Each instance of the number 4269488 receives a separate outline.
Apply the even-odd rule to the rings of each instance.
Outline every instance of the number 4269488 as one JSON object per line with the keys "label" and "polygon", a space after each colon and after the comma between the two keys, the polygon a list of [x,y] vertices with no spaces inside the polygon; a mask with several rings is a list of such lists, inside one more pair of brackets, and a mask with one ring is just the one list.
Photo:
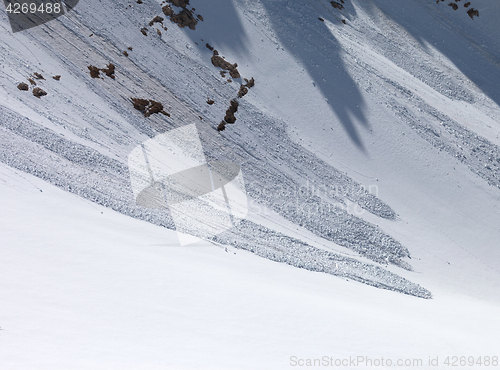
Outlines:
{"label": "number 4269488", "polygon": [[7,13],[18,14],[25,14],[32,13],[30,14],[41,13],[55,13],[57,14],[61,12],[61,3],[53,3],[47,2],[49,3],[43,3],[39,4],[33,3],[9,3],[6,9]]}
{"label": "number 4269488", "polygon": [[498,356],[481,356],[477,357],[471,356],[465,357],[467,356],[449,356],[445,358],[444,364],[448,366],[466,366],[473,367],[471,366],[477,367],[481,366],[482,367],[487,367],[491,366],[494,367],[498,366]]}

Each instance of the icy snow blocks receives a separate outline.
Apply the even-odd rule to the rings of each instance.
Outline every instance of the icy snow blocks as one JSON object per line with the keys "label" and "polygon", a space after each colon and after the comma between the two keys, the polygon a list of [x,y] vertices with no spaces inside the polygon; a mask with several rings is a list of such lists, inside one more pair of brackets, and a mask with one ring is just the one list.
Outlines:
{"label": "icy snow blocks", "polygon": [[53,20],[65,14],[66,11],[70,11],[78,4],[79,0],[66,0],[63,2],[60,0],[3,0],[13,33],[14,33],[38,26]]}

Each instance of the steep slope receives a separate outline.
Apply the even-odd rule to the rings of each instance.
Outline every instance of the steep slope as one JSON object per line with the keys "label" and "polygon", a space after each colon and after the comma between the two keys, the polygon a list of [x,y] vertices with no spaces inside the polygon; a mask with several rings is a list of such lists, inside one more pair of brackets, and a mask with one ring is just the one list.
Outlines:
{"label": "steep slope", "polygon": [[[198,19],[195,27],[180,28],[166,16],[159,1],[88,1],[79,3],[72,12],[42,26],[12,34],[4,8],[0,7],[0,130],[2,248],[0,266],[7,289],[1,293],[7,305],[0,335],[7,364],[46,368],[68,367],[78,357],[80,368],[138,367],[207,368],[289,368],[290,357],[355,356],[427,358],[434,355],[496,355],[500,273],[500,54],[496,18],[500,5],[496,0],[474,1],[480,15],[472,20],[465,12],[434,1],[346,0],[336,8],[328,1],[190,0]],[[248,218],[236,227],[189,249],[163,248],[177,245],[170,212],[137,206],[131,187],[127,156],[137,145],[162,133],[195,123],[207,158],[229,160],[241,165],[250,207]],[[220,132],[216,129],[247,78],[256,82],[239,101],[235,122]],[[159,101],[169,115],[155,114],[147,117],[133,107],[132,97]],[[222,76],[210,47],[237,67],[241,77]],[[48,94],[39,98],[15,87],[30,78]],[[114,64],[114,78],[102,73],[93,79],[88,66],[104,67]],[[21,347],[37,354],[25,359]],[[60,312],[69,313],[63,321],[53,317]],[[190,347],[198,349],[198,356],[191,356]],[[95,307],[105,305],[107,314]]]}
{"label": "steep slope", "polygon": [[[498,52],[494,22],[488,17],[472,20],[463,12],[454,12],[438,3],[413,1],[403,8],[395,2],[345,2],[341,9],[326,1],[297,4],[285,1],[221,1],[211,4],[191,4],[201,16],[193,29],[179,28],[167,18],[160,22],[149,22],[159,15],[165,18],[160,3],[86,2],[56,21],[21,33],[11,34],[5,12],[2,17],[2,162],[32,174],[83,197],[123,213],[170,228],[174,227],[169,213],[137,207],[130,188],[127,155],[136,145],[162,132],[196,122],[208,158],[233,160],[241,165],[254,212],[239,226],[214,240],[249,250],[262,256],[312,270],[350,277],[377,286],[429,298],[431,292],[405,279],[417,278],[403,270],[424,270],[431,264],[447,268],[442,256],[430,258],[439,243],[439,253],[456,256],[457,261],[473,261],[467,276],[496,281],[498,272],[494,265],[499,259],[499,177],[500,172],[498,88]],[[231,99],[236,98],[243,77],[229,82],[211,62],[212,52],[205,46],[208,42],[230,61],[237,61],[241,76],[256,79],[256,85],[241,100],[236,122],[220,133],[215,129]],[[161,102],[170,116],[145,116],[133,109],[132,96]],[[49,94],[40,99],[15,87],[36,72],[45,74],[46,80],[35,80]],[[91,78],[88,67],[94,65],[103,68],[111,62],[115,67],[114,77]],[[492,14],[499,5],[487,0],[478,6],[480,13]],[[492,284],[481,280],[484,294],[491,294]],[[462,268],[457,266],[447,278],[454,282]],[[462,287],[469,293],[477,290],[475,282]],[[403,269],[382,269],[372,264],[393,265]],[[285,233],[277,231],[283,225],[295,225]],[[320,242],[307,244],[313,234]],[[211,107],[205,103],[208,97],[216,102]],[[61,81],[49,78],[61,74]],[[470,224],[483,228],[474,231]]]}
{"label": "steep slope", "polygon": [[[410,270],[409,251],[396,240],[375,226],[348,212],[347,206],[354,203],[380,217],[395,220],[396,214],[390,207],[350,178],[288,139],[284,123],[243,100],[239,116],[244,125],[235,125],[236,131],[221,135],[214,130],[218,104],[211,114],[201,110],[207,95],[225,105],[235,95],[236,83],[231,85],[217,77],[217,71],[204,58],[209,52],[184,51],[178,44],[186,36],[178,30],[162,36],[144,36],[139,27],[148,13],[152,19],[159,10],[156,4],[134,4],[133,8],[111,3],[104,6],[101,15],[89,15],[94,5],[89,3],[62,19],[23,34],[10,35],[4,45],[4,69],[12,68],[5,78],[10,81],[3,105],[4,150],[1,155],[4,162],[19,169],[32,173],[68,190],[124,213],[168,227],[173,227],[169,213],[150,211],[137,206],[130,190],[126,160],[127,153],[147,138],[190,122],[196,122],[208,156],[217,159],[230,157],[243,165],[249,196],[277,212],[286,219],[330,241],[382,264],[391,263]],[[304,263],[308,258],[295,251],[278,233],[267,231],[245,248],[252,250],[262,247],[265,238],[274,233],[286,249],[285,256],[276,257],[272,251],[260,251],[259,254],[300,266],[341,275],[352,273],[352,268],[334,268],[328,254],[320,259],[321,268]],[[14,79],[22,80],[19,67],[24,65],[24,75],[30,75],[27,60],[36,61],[45,74],[62,74],[61,81],[39,81],[48,91],[48,96],[38,100],[23,91],[16,91]],[[366,265],[361,270],[371,271],[369,280],[364,272],[357,273],[358,279],[379,286],[429,298],[429,292],[406,280]],[[143,117],[132,109],[130,97],[153,98],[166,106],[171,117]],[[115,66],[115,78],[93,79],[86,68],[95,65],[104,66],[111,63]],[[245,228],[222,239],[233,245],[243,245],[237,239],[255,233],[261,226],[245,223]],[[299,190],[308,182],[325,189],[321,196]],[[206,34],[210,37],[211,31],[200,26],[189,36]],[[132,45],[127,57],[121,52],[128,49],[125,39]],[[378,279],[381,273],[388,276],[382,282]],[[295,205],[289,200],[292,193]],[[260,158],[269,158],[264,164]]]}

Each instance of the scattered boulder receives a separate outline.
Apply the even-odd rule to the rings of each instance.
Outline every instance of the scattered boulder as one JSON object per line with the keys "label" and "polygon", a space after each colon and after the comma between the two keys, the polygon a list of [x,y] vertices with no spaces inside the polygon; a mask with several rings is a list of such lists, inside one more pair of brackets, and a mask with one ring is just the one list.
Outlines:
{"label": "scattered boulder", "polygon": [[135,98],[131,98],[134,108],[141,111],[145,111],[146,108],[149,104],[149,100],[145,99]]}
{"label": "scattered boulder", "polygon": [[180,13],[174,15],[170,18],[172,22],[176,23],[180,27],[182,28],[187,27],[195,31],[196,25],[198,22],[194,16],[193,15],[192,11],[187,9],[183,9]]}
{"label": "scattered boulder", "polygon": [[45,80],[45,79],[40,73],[34,72],[33,75],[35,79],[41,80]]}
{"label": "scattered boulder", "polygon": [[474,19],[474,15],[475,16],[479,17],[479,11],[473,8],[472,8],[468,10],[467,13],[470,17],[472,19]]}
{"label": "scattered boulder", "polygon": [[234,99],[230,101],[230,106],[226,112],[226,116],[225,116],[224,120],[226,123],[233,124],[236,120],[235,113],[237,112],[239,104],[237,100]]}
{"label": "scattered boulder", "polygon": [[29,81],[31,85],[36,85],[36,83],[33,79],[29,78],[28,77],[28,81]]}
{"label": "scattered boulder", "polygon": [[227,124],[223,121],[221,121],[221,122],[217,127],[217,131],[220,132],[225,130],[225,125]]}
{"label": "scattered boulder", "polygon": [[336,1],[332,1],[330,2],[334,9],[335,8],[341,10],[345,9],[344,8],[343,3],[344,5],[344,0],[340,0],[340,3]]}
{"label": "scattered boulder", "polygon": [[207,102],[207,104],[212,105],[216,102],[215,101],[211,99],[208,99]]}
{"label": "scattered boulder", "polygon": [[147,32],[147,28],[141,28],[140,32],[141,30],[141,32],[144,36],[148,36]]}
{"label": "scattered boulder", "polygon": [[107,68],[100,70],[103,72],[109,77],[113,79],[115,79],[115,74],[114,76],[115,70],[115,65],[111,63],[107,65]]}
{"label": "scattered boulder", "polygon": [[165,111],[163,105],[160,103],[150,99],[131,98],[134,108],[142,112],[145,117],[149,117],[153,114],[161,113],[169,117],[171,115]]}
{"label": "scattered boulder", "polygon": [[88,66],[88,70],[89,68],[91,78],[99,78],[100,69],[92,65]]}
{"label": "scattered boulder", "polygon": [[472,4],[470,2],[466,2],[464,5],[464,7],[468,7]]}
{"label": "scattered boulder", "polygon": [[24,91],[28,91],[29,89],[29,88],[28,84],[24,83],[19,83],[17,86],[18,89]]}
{"label": "scattered boulder", "polygon": [[61,75],[55,75],[57,76],[53,76],[53,79],[57,81],[60,81]]}
{"label": "scattered boulder", "polygon": [[458,5],[454,3],[450,3],[447,5],[451,6],[453,10],[457,10],[458,9]]}
{"label": "scattered boulder", "polygon": [[[203,21],[203,17],[201,15],[193,16],[195,8],[189,9],[187,7],[189,4],[189,0],[168,0],[169,4],[164,5],[162,8],[163,13],[170,18],[171,21],[175,23],[182,28],[187,27],[193,30],[195,30],[198,20]],[[176,14],[171,5],[178,7],[183,9]]]}
{"label": "scattered boulder", "polygon": [[229,71],[230,76],[234,79],[236,78],[240,78],[241,77],[237,69],[238,64],[232,64],[226,61],[223,57],[219,56],[218,50],[214,50],[213,52],[213,56],[211,57],[211,61],[213,65],[222,69],[225,70]]}
{"label": "scattered boulder", "polygon": [[167,16],[170,17],[174,15],[175,13],[173,9],[168,4],[162,7],[162,9],[163,13]]}
{"label": "scattered boulder", "polygon": [[245,85],[241,85],[239,90],[238,93],[238,97],[241,98],[247,94],[248,93],[248,89]]}
{"label": "scattered boulder", "polygon": [[128,52],[127,51],[123,51],[123,55],[127,57],[129,56]]}
{"label": "scattered boulder", "polygon": [[211,51],[215,50],[214,49],[212,46],[207,43],[206,42],[206,47]]}
{"label": "scattered boulder", "polygon": [[255,84],[255,81],[253,77],[249,80],[248,80],[245,78],[244,80],[246,81],[246,85],[248,88],[252,88]]}
{"label": "scattered boulder", "polygon": [[153,26],[154,23],[162,23],[163,21],[165,19],[159,16],[156,16],[149,22],[149,26]]}
{"label": "scattered boulder", "polygon": [[101,69],[92,65],[88,66],[89,71],[92,78],[99,78],[100,76],[100,71],[104,72],[107,76],[113,79],[115,79],[115,74],[114,76],[115,70],[115,65],[111,63],[109,65],[108,63],[107,68],[105,68]]}
{"label": "scattered boulder", "polygon": [[323,22],[324,22],[324,19],[320,17],[318,17],[319,20]]}
{"label": "scattered boulder", "polygon": [[32,92],[35,97],[40,98],[42,96],[44,96],[48,94],[45,91],[38,87],[37,87],[35,88],[34,88]]}
{"label": "scattered boulder", "polygon": [[186,8],[189,4],[189,0],[170,0],[169,2],[173,5],[177,7],[184,8]]}

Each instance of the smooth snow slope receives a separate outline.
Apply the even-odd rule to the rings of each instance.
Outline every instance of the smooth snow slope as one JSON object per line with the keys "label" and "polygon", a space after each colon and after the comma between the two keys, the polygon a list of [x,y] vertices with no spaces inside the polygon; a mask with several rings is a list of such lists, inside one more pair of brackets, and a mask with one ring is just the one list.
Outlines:
{"label": "smooth snow slope", "polygon": [[498,304],[457,294],[443,292],[431,300],[424,300],[269,261],[244,251],[202,243],[183,248],[175,247],[177,235],[172,231],[130,218],[67,193],[37,178],[1,164],[0,171],[2,252],[0,256],[1,306],[0,352],[2,369],[288,369],[293,355],[305,359],[326,356],[343,359],[353,356],[367,356],[373,359],[422,359],[425,365],[430,357],[463,354],[481,356],[496,354],[499,328]]}
{"label": "smooth snow slope", "polygon": [[[70,220],[45,213],[49,204],[11,190],[38,181],[18,171],[31,173],[86,200],[52,189],[49,198],[63,208],[75,202],[95,210],[104,204],[114,226],[104,231],[96,215],[74,215],[72,223],[87,220],[96,237],[77,244],[76,251],[100,243],[99,253],[110,253],[120,237],[129,247],[118,267],[104,259],[103,287],[80,279],[82,272],[64,267],[78,252],[53,266],[59,273],[52,282],[69,275],[61,289],[68,291],[81,287],[95,291],[95,304],[105,303],[125,316],[113,326],[85,336],[78,346],[78,325],[56,324],[65,339],[52,335],[48,326],[30,334],[20,334],[23,341],[44,342],[60,355],[37,363],[66,367],[65,358],[81,356],[81,368],[123,366],[122,357],[148,368],[164,366],[190,368],[286,368],[293,354],[304,358],[333,353],[341,357],[362,352],[372,356],[489,355],[497,346],[500,269],[500,86],[498,27],[495,18],[500,6],[495,0],[473,2],[481,17],[471,20],[463,10],[454,12],[447,4],[433,1],[345,1],[345,10],[334,10],[329,2],[214,0],[210,2],[190,1],[204,19],[195,30],[180,29],[167,20],[161,38],[151,26],[146,37],[138,31],[162,10],[157,2],[86,1],[66,16],[44,26],[12,35],[2,8],[0,24],[0,161],[16,169],[1,168],[6,188],[2,197],[3,224],[2,243],[7,246],[1,270],[9,277],[21,271],[24,258],[48,243],[56,248],[43,258],[58,258],[67,240],[58,236],[54,227],[77,233]],[[169,231],[109,212],[109,208],[160,226],[173,227],[169,215],[136,207],[128,182],[127,155],[139,143],[162,132],[196,121],[208,156],[241,162],[252,204],[248,222],[216,239],[244,260],[221,262],[203,248],[194,248],[160,259],[136,246],[176,243]],[[5,311],[11,318],[23,305],[28,310],[0,327],[28,327],[33,321],[54,322],[28,311],[41,304],[50,317],[66,310],[60,292],[38,287],[44,298],[33,297],[29,283],[47,274],[41,258],[33,261],[33,272],[10,280],[5,300],[28,292],[26,300],[15,298]],[[134,259],[146,259],[143,269],[119,287],[135,286],[138,292],[149,286],[141,271],[172,272],[170,290],[177,299],[170,308],[164,300],[141,307],[122,308],[122,293],[110,294],[104,287],[132,268]],[[256,79],[256,86],[241,100],[236,122],[221,133],[214,131],[242,81],[227,82],[211,64],[207,41],[238,67],[243,77]],[[143,118],[130,104],[131,95],[162,101],[173,116]],[[189,266],[198,273],[223,269],[222,277],[204,277],[199,289],[184,295],[186,274],[174,266]],[[41,85],[49,94],[40,100],[14,87],[36,71],[48,78]],[[37,242],[15,219],[29,213],[52,224]],[[130,333],[118,349],[122,323],[129,317],[144,321],[144,341]],[[10,362],[24,368],[38,362],[36,356],[19,360],[28,342],[9,341]],[[116,79],[91,80],[86,67],[91,64],[102,67],[111,62],[117,66]],[[99,308],[77,304],[68,311],[81,320]],[[246,295],[234,287],[226,291],[224,280],[240,282],[254,293]],[[197,354],[191,357],[182,323],[189,327]],[[351,280],[399,292],[434,299],[424,300],[363,286]],[[161,315],[175,321],[169,337],[160,328],[172,327],[167,320],[157,327],[152,322]],[[242,248],[263,257],[291,265],[276,264],[244,252]],[[144,226],[160,239],[149,240],[139,225]],[[337,275],[350,281],[302,270],[295,267]],[[93,321],[94,328],[110,318],[103,314]],[[294,192],[312,187],[323,190],[313,194]],[[198,307],[186,297],[206,297]],[[35,208],[19,208],[29,200]],[[96,256],[82,252],[92,264]],[[132,46],[128,59],[121,52]],[[138,352],[121,350],[138,345]],[[279,283],[266,287],[279,274]],[[60,73],[60,83],[49,78]],[[189,286],[200,282],[192,275]],[[208,107],[207,97],[217,102]],[[255,267],[259,274],[247,275]]]}

